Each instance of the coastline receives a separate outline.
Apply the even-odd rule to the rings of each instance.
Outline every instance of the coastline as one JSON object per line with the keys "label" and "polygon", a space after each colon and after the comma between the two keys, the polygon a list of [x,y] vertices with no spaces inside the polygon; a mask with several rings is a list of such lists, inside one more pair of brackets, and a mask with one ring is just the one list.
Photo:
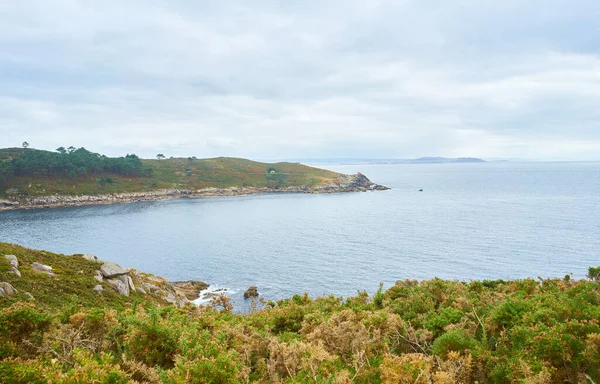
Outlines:
{"label": "coastline", "polygon": [[65,207],[95,205],[102,205],[143,201],[167,200],[181,198],[195,198],[229,196],[243,196],[257,194],[286,193],[325,194],[355,192],[362,192],[382,190],[388,190],[388,187],[372,183],[366,176],[359,173],[353,175],[343,175],[338,182],[317,186],[292,186],[281,188],[257,187],[249,187],[205,188],[196,190],[164,189],[152,191],[89,195],[56,195],[29,197],[0,200],[0,211]]}

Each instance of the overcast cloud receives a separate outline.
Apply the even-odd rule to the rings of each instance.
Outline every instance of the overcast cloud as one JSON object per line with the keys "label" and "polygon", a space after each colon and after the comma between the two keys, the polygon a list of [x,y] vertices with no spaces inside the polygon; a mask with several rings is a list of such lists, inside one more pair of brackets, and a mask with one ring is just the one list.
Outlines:
{"label": "overcast cloud", "polygon": [[147,158],[161,152],[168,156],[240,156],[254,158],[341,157],[408,158],[422,156],[462,156],[574,160],[600,160],[600,6],[599,0],[545,0],[283,1],[21,0],[4,0],[0,2],[0,147],[15,146],[26,140],[37,148],[49,149],[72,145],[116,156],[134,152]]}

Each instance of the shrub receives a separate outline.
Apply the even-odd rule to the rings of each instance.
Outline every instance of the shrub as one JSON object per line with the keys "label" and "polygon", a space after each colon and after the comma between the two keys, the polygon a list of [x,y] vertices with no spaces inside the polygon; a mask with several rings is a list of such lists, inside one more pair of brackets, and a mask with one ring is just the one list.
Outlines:
{"label": "shrub", "polygon": [[449,353],[453,351],[462,353],[468,350],[472,351],[476,349],[478,344],[476,340],[463,329],[458,328],[449,331],[437,338],[434,342],[432,348],[433,353],[444,358],[448,356]]}
{"label": "shrub", "polygon": [[158,324],[153,324],[143,323],[136,327],[130,335],[126,348],[131,358],[152,367],[157,366],[167,369],[173,367],[178,348],[178,338],[175,330],[169,327]]}
{"label": "shrub", "polygon": [[598,267],[589,267],[587,277],[592,280],[595,281],[599,281],[600,279],[600,266]]}

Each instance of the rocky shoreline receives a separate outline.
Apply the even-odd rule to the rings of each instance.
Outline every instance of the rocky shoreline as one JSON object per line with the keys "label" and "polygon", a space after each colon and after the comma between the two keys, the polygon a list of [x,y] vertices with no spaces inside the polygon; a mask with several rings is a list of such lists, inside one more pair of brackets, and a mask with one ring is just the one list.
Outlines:
{"label": "rocky shoreline", "polygon": [[253,187],[207,188],[196,190],[165,189],[156,191],[74,196],[59,195],[17,198],[0,200],[0,211],[8,210],[45,208],[92,205],[98,205],[144,201],[163,200],[181,198],[193,198],[227,196],[237,196],[257,194],[282,193],[298,193],[321,194],[355,192],[361,192],[390,189],[387,187],[372,183],[368,178],[360,173],[353,175],[341,175],[337,182],[314,187],[304,186],[294,186],[281,188]]}

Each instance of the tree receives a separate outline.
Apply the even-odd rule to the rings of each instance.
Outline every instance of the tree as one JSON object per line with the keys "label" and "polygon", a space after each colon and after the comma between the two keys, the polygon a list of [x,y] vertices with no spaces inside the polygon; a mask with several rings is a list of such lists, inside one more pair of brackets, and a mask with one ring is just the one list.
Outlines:
{"label": "tree", "polygon": [[157,156],[156,156],[158,160],[164,159],[166,158],[164,154],[157,154]]}
{"label": "tree", "polygon": [[66,153],[66,149],[65,148],[61,146],[62,147],[57,148],[56,151],[62,154],[65,154]]}
{"label": "tree", "polygon": [[25,140],[22,144],[22,147],[26,149],[27,148],[29,147],[29,143],[26,141]]}

